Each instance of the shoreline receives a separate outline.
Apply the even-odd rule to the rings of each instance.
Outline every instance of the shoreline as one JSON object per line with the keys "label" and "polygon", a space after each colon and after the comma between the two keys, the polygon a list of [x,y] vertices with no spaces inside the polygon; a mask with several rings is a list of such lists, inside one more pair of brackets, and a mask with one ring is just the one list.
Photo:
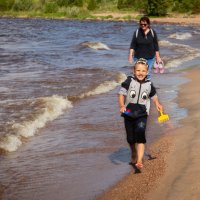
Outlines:
{"label": "shoreline", "polygon": [[170,137],[163,136],[163,137],[158,140],[151,145],[149,149],[150,149],[151,153],[157,158],[153,160],[146,160],[145,158],[144,165],[144,169],[142,169],[142,173],[140,173],[136,174],[134,169],[131,169],[128,175],[126,176],[121,180],[98,197],[96,200],[111,200],[109,199],[116,200],[140,200],[149,199],[148,194],[152,191],[154,191],[155,187],[157,187],[159,183],[159,181],[163,176],[167,167],[167,159],[170,154],[172,145],[173,145],[171,139],[170,141]]}
{"label": "shoreline", "polygon": [[[197,117],[200,117],[200,109],[195,109],[200,102],[199,98],[200,86],[198,89],[198,74],[200,73],[200,69],[189,69],[186,73],[185,77],[190,81],[180,86],[177,99],[175,100],[180,106],[188,109],[188,116],[180,121],[181,127],[168,132],[164,136],[150,146],[152,153],[158,158],[150,161],[145,161],[143,170],[141,174],[134,174],[133,170],[125,177],[122,180],[99,196],[96,200],[130,200],[134,199],[143,200],[153,200],[168,199],[172,200],[177,199],[177,200],[198,199],[200,194],[199,171],[198,167],[200,163],[197,146],[198,148],[200,144],[200,136],[198,136],[198,128],[200,128]],[[194,142],[196,146],[192,146]],[[192,118],[196,121],[191,120]]]}

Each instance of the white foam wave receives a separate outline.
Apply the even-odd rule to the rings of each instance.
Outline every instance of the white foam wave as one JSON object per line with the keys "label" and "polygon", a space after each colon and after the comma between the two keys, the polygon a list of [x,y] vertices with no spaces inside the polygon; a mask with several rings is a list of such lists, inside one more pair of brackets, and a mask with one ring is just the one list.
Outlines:
{"label": "white foam wave", "polygon": [[13,134],[6,134],[0,141],[0,149],[4,150],[9,152],[16,151],[18,148],[22,143],[22,138],[27,138],[35,135],[40,128],[44,127],[47,122],[55,119],[60,115],[62,114],[65,109],[72,107],[72,105],[70,101],[66,98],[66,99],[62,97],[56,95],[49,97],[42,97],[35,100],[43,104],[43,109],[41,113],[32,120],[30,121],[25,121],[20,123],[16,123],[12,125]]}
{"label": "white foam wave", "polygon": [[160,40],[159,43],[159,45],[164,46],[171,46],[178,45],[176,43],[172,43],[166,40]]}
{"label": "white foam wave", "polygon": [[[28,138],[35,135],[39,129],[45,126],[47,122],[51,121],[55,119],[60,115],[62,114],[65,109],[70,108],[72,107],[72,103],[66,98],[61,97],[56,95],[49,97],[42,97],[35,100],[41,105],[42,103],[43,107],[42,112],[38,115],[32,120],[25,121],[20,123],[16,123],[12,125],[12,133],[6,135],[0,139],[0,149],[8,152],[12,152],[15,151],[21,146],[23,142],[23,138]],[[79,98],[83,98],[86,97],[100,94],[108,92],[112,90],[119,85],[126,79],[126,75],[120,72],[118,75],[117,80],[110,81],[106,81],[101,84],[94,89],[90,91],[79,96]]]}
{"label": "white foam wave", "polygon": [[8,152],[12,152],[17,150],[19,146],[20,147],[22,143],[22,142],[20,138],[21,137],[15,136],[17,135],[8,134],[6,135],[2,138],[1,137],[0,145],[0,149],[5,151]]}
{"label": "white foam wave", "polygon": [[200,30],[195,30],[191,33],[198,35],[200,34]]}
{"label": "white foam wave", "polygon": [[106,93],[112,90],[116,87],[121,84],[121,82],[125,80],[126,79],[126,75],[122,73],[119,73],[118,79],[116,81],[114,80],[110,81],[106,81],[101,84],[94,89],[86,93],[81,94],[79,97],[82,98],[95,95]]}
{"label": "white foam wave", "polygon": [[164,67],[171,68],[179,66],[183,63],[187,61],[189,61],[197,57],[200,57],[200,50],[195,48],[190,47],[192,46],[182,44],[172,43],[168,41],[164,40],[163,40],[158,43],[162,46],[173,47],[173,50],[177,52],[181,52],[183,56],[179,57],[181,58],[176,58],[167,62],[166,66]]}
{"label": "white foam wave", "polygon": [[85,41],[87,42],[82,42],[80,45],[84,47],[88,47],[96,50],[104,50],[102,49],[106,50],[110,50],[110,49],[106,44],[99,42],[93,42]]}
{"label": "white foam wave", "polygon": [[167,38],[172,38],[180,40],[184,40],[188,39],[192,37],[192,34],[190,33],[181,33],[177,32],[172,34]]}

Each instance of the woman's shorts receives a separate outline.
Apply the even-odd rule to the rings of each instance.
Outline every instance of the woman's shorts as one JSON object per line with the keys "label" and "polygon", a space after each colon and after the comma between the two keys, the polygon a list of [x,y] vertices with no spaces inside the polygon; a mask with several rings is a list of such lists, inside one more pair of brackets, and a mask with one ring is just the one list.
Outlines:
{"label": "woman's shorts", "polygon": [[147,116],[145,116],[137,119],[133,120],[124,119],[125,128],[127,137],[127,142],[131,145],[137,143],[146,143],[146,138],[145,134],[147,121]]}

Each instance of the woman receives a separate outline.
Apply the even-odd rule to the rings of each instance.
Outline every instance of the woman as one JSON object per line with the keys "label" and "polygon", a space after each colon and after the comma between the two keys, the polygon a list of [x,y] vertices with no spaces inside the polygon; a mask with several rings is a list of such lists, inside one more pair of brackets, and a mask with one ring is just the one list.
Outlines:
{"label": "woman", "polygon": [[132,40],[130,45],[129,56],[129,62],[132,63],[134,57],[134,61],[136,61],[140,58],[145,58],[148,62],[148,66],[149,66],[148,70],[149,72],[147,76],[148,79],[150,79],[150,75],[152,67],[155,61],[156,61],[158,64],[161,60],[159,52],[159,47],[158,43],[157,36],[156,32],[152,29],[150,27],[150,21],[148,17],[142,17],[139,22],[140,23],[139,26],[141,27],[134,32]]}

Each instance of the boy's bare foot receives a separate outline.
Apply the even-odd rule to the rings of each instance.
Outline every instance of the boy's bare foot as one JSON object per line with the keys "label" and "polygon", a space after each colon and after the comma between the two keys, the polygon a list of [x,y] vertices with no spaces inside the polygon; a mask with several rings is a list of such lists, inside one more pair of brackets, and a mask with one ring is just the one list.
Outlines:
{"label": "boy's bare foot", "polygon": [[142,169],[143,168],[143,164],[141,162],[137,162],[135,165],[138,169]]}

